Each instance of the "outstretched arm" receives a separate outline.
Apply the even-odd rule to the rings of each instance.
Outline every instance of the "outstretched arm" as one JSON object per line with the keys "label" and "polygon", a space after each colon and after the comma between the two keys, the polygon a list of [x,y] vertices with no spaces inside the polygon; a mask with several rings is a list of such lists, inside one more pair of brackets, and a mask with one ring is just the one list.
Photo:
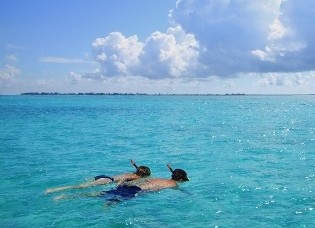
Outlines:
{"label": "outstretched arm", "polygon": [[125,183],[125,182],[135,180],[139,178],[140,177],[133,173],[126,173],[128,174],[124,174],[116,176],[113,177],[115,182],[118,184],[116,185],[119,185]]}

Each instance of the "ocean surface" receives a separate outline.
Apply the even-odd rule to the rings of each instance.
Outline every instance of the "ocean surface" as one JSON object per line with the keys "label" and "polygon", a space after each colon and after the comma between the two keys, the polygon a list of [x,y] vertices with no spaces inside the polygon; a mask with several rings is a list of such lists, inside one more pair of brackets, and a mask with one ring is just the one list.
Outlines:
{"label": "ocean surface", "polygon": [[[315,96],[299,95],[295,96],[0,96],[0,227],[201,227],[315,227]],[[170,178],[170,173],[166,166],[168,162],[174,168],[181,168],[187,171],[190,181],[180,184],[178,189],[168,189],[158,192],[145,194],[109,207],[106,200],[100,197],[86,197],[85,193],[97,192],[114,188],[114,185],[101,186],[85,189],[70,190],[45,195],[45,189],[53,187],[78,184],[87,181],[100,174],[115,175],[134,171],[129,159],[134,159],[138,165],[148,165],[151,169],[153,177]],[[62,193],[69,198],[56,200]]]}

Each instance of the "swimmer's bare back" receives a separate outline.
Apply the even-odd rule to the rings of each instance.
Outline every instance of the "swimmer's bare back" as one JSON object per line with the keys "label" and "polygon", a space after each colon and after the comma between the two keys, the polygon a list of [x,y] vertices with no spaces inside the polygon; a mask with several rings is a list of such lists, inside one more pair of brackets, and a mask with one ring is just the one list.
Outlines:
{"label": "swimmer's bare back", "polygon": [[141,183],[137,184],[136,186],[140,187],[143,191],[158,191],[167,188],[172,188],[177,187],[177,185],[176,181],[169,179],[155,178],[151,178],[153,179],[146,179]]}

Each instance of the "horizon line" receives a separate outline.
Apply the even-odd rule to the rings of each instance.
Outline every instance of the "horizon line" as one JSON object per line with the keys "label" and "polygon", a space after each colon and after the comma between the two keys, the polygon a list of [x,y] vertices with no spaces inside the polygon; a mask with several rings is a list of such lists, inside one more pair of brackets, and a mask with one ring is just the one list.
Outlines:
{"label": "horizon line", "polygon": [[303,93],[295,94],[287,94],[285,93],[281,94],[275,93],[277,94],[269,93],[262,94],[246,93],[137,93],[131,93],[111,92],[107,93],[103,92],[67,92],[63,93],[59,92],[23,92],[25,93],[13,94],[0,94],[0,96],[25,96],[23,95],[30,96],[50,96],[48,95],[55,96],[76,96],[74,95],[81,96],[94,96],[92,95],[99,96],[131,96],[131,95],[136,96],[284,96],[305,95],[315,95],[315,93],[309,93],[301,94]]}

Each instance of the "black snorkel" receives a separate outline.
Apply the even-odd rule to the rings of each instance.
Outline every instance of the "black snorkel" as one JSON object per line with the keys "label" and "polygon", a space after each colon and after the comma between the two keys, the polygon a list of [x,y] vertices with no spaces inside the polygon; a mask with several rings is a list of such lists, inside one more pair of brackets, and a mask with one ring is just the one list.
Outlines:
{"label": "black snorkel", "polygon": [[132,159],[131,161],[130,161],[133,166],[137,169],[138,169],[138,167]]}
{"label": "black snorkel", "polygon": [[168,169],[173,173],[171,174],[174,174],[174,170],[171,168],[170,164],[167,164]]}

